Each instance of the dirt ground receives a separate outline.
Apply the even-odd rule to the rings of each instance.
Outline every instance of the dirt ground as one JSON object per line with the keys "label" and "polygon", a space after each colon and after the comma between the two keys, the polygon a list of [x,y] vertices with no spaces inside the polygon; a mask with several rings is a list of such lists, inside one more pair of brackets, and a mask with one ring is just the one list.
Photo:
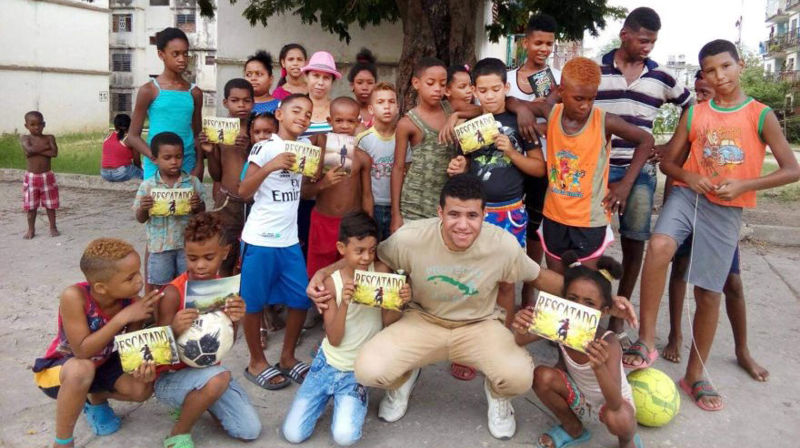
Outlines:
{"label": "dirt ground", "polygon": [[[133,193],[62,188],[58,224],[62,237],[48,237],[46,216],[42,212],[37,222],[38,237],[31,241],[22,241],[25,226],[19,183],[0,182],[0,228],[3,268],[0,272],[0,296],[4,306],[0,318],[0,366],[0,447],[44,447],[52,443],[55,403],[35,388],[30,370],[34,358],[42,355],[55,332],[59,292],[69,285],[82,280],[78,265],[79,254],[91,239],[102,236],[124,238],[144,250],[144,226],[135,222],[130,207]],[[800,336],[800,259],[799,249],[744,245],[742,260],[742,275],[746,287],[750,324],[750,345],[754,356],[772,371],[767,384],[755,383],[735,365],[729,324],[722,314],[716,343],[706,369],[724,397],[726,409],[714,414],[700,411],[683,393],[680,413],[672,423],[660,429],[640,428],[647,447],[719,447],[752,446],[795,447],[800,436],[800,387],[797,382],[800,360],[797,341]],[[518,427],[516,436],[506,443],[493,439],[486,429],[486,406],[480,379],[465,384],[449,377],[445,363],[425,368],[405,418],[391,425],[378,421],[375,414],[382,392],[371,392],[369,413],[360,447],[510,447],[530,444],[555,421],[531,393],[514,400]],[[194,429],[194,439],[198,447],[290,446],[279,437],[278,429],[297,387],[293,386],[278,392],[261,391],[241,378],[247,355],[241,340],[224,362],[246,389],[262,418],[263,430],[260,440],[249,445],[230,439],[205,415]],[[159,447],[170,428],[169,408],[152,399],[141,405],[111,403],[124,418],[121,431],[107,437],[92,437],[82,416],[75,431],[79,446]],[[305,447],[332,447],[329,412],[319,423],[314,434]],[[543,342],[530,347],[537,363],[553,363],[556,350]],[[308,361],[310,349],[321,337],[319,329],[305,336],[297,356]],[[616,446],[602,427],[591,427],[595,437],[586,446]],[[684,367],[661,360],[655,365],[674,379],[679,379]],[[659,349],[665,343],[667,319],[664,302],[659,323]],[[268,359],[274,362],[283,335],[279,333],[271,338]],[[684,337],[684,360],[690,342]],[[690,334],[684,317],[684,335]]]}

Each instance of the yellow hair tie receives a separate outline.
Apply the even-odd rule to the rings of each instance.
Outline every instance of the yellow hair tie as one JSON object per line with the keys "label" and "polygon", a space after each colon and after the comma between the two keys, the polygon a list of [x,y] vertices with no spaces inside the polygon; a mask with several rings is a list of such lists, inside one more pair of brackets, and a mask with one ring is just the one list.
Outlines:
{"label": "yellow hair tie", "polygon": [[600,269],[598,272],[604,277],[611,283],[613,283],[613,279],[614,280],[611,274],[608,270],[604,269]]}

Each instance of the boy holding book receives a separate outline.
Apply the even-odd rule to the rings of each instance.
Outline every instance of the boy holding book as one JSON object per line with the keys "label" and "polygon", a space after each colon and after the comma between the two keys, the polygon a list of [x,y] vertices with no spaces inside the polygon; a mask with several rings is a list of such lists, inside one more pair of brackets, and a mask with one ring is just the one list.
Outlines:
{"label": "boy holding book", "polygon": [[23,238],[32,239],[35,235],[35,221],[40,203],[45,207],[50,227],[50,235],[54,237],[60,234],[56,226],[56,211],[59,207],[59,193],[54,174],[51,170],[51,159],[58,155],[58,148],[54,136],[49,134],[43,134],[45,123],[43,115],[38,111],[31,111],[25,114],[25,127],[30,134],[20,136],[20,142],[26,158],[26,171],[23,182],[23,208],[27,215],[28,229]]}
{"label": "boy holding book", "polygon": [[[247,379],[260,387],[270,390],[280,389],[290,384],[288,377],[301,384],[310,366],[295,358],[295,349],[310,302],[305,293],[307,278],[304,259],[299,244],[297,233],[297,212],[304,175],[289,171],[297,160],[294,154],[285,150],[286,142],[296,141],[309,125],[313,106],[309,98],[301,94],[292,94],[284,99],[275,114],[280,129],[269,138],[254,145],[248,158],[248,167],[239,187],[239,195],[246,200],[253,198],[254,202],[242,233],[243,248],[242,259],[241,295],[246,302],[246,314],[244,320],[244,332],[250,356],[249,362],[244,374]],[[267,305],[284,304],[288,309],[282,352],[277,367],[268,365],[261,343],[261,330],[262,312]]]}
{"label": "boy holding book", "polygon": [[[325,168],[329,169],[319,182],[308,182],[303,184],[301,196],[306,199],[317,198],[311,214],[310,229],[308,243],[307,271],[310,276],[320,269],[335,262],[340,256],[336,247],[337,237],[341,220],[346,213],[363,210],[371,215],[373,211],[373,202],[371,182],[371,169],[372,161],[367,153],[350,149],[352,160],[348,171],[346,166],[348,150],[346,146],[342,146],[336,157],[337,166],[324,167],[320,162],[319,173]],[[332,133],[348,136],[355,136],[360,122],[360,105],[350,97],[338,97],[331,102],[329,121],[332,127]],[[319,146],[325,148],[329,140],[336,137],[330,134],[318,136]]]}
{"label": "boy holding book", "polygon": [[[149,257],[147,261],[147,284],[150,289],[166,285],[185,270],[185,255],[183,249],[183,232],[189,218],[189,214],[179,215],[173,213],[175,202],[171,202],[167,216],[151,216],[150,213],[155,203],[152,193],[152,189],[168,190],[191,190],[190,212],[195,213],[205,210],[205,190],[199,179],[181,170],[183,155],[183,142],[177,134],[170,132],[162,132],[152,138],[150,150],[158,169],[155,175],[143,181],[137,191],[133,206],[137,221],[146,224],[147,246]],[[173,191],[176,195],[181,192]]]}
{"label": "boy holding book", "polygon": [[253,105],[254,91],[252,84],[243,78],[234,78],[225,83],[223,105],[228,111],[230,117],[239,119],[240,131],[233,145],[227,145],[221,142],[215,144],[209,143],[205,132],[201,132],[198,137],[200,146],[207,154],[209,172],[213,180],[222,184],[214,198],[215,206],[221,214],[225,231],[225,237],[231,248],[221,267],[221,274],[226,277],[233,274],[237,264],[239,255],[239,240],[245,220],[246,203],[238,194],[240,176],[247,158],[250,141],[248,126]]}
{"label": "boy holding book", "polygon": [[36,360],[33,369],[36,384],[47,396],[57,399],[55,438],[54,447],[74,447],[73,429],[82,409],[92,431],[95,435],[110,435],[119,429],[121,421],[108,404],[108,399],[143,402],[152,394],[152,382],[155,370],[151,363],[144,363],[131,375],[123,373],[118,353],[114,351],[114,337],[118,334],[140,328],[143,321],[152,317],[158,299],[163,295],[155,290],[140,298],[136,298],[143,285],[140,257],[131,245],[118,239],[102,238],[91,241],[81,256],[80,267],[87,281],[69,287],[62,293],[59,306],[57,334],[50,345],[45,356]]}
{"label": "boy holding book", "polygon": [[[344,262],[342,267],[324,279],[325,288],[332,292],[334,298],[323,314],[326,335],[312,364],[311,371],[297,393],[284,422],[282,430],[283,435],[290,443],[300,443],[310,437],[318,420],[330,399],[334,400],[333,420],[331,425],[334,441],[339,445],[351,445],[360,439],[368,407],[368,393],[366,387],[358,383],[354,374],[354,362],[360,348],[384,327],[400,318],[401,312],[353,303],[355,270],[391,273],[391,269],[375,258],[378,233],[376,222],[363,210],[345,216],[341,221],[336,247]],[[410,300],[410,286],[406,283],[399,291],[403,305]]]}
{"label": "boy holding book", "polygon": [[[694,343],[685,374],[679,384],[702,410],[717,411],[723,408],[722,400],[709,381],[703,380],[703,366],[709,355],[718,320],[720,298],[738,242],[743,209],[756,206],[756,191],[776,187],[797,181],[800,176],[800,168],[782,132],[775,114],[766,106],[754,100],[743,92],[739,83],[743,64],[735,47],[730,41],[716,40],[705,45],[698,55],[704,79],[715,89],[715,99],[693,106],[683,115],[673,137],[667,145],[667,154],[661,164],[662,172],[675,179],[675,184],[660,216],[649,244],[642,274],[640,340],[627,350],[623,361],[628,368],[647,368],[656,360],[658,353],[654,347],[657,313],[664,287],[667,267],[677,248],[689,234],[693,234],[692,257],[703,262],[692,264],[686,280],[695,285],[696,311],[693,326]],[[766,146],[770,147],[779,167],[775,172],[762,176],[761,172]]]}
{"label": "boy holding book", "polygon": [[371,185],[374,205],[373,214],[378,226],[378,242],[385,240],[390,235],[391,215],[391,174],[394,160],[396,129],[396,121],[398,114],[397,94],[395,88],[391,83],[379,82],[375,87],[370,98],[369,110],[374,125],[357,137],[356,144],[357,148],[363,150],[370,156],[372,164],[371,175]]}
{"label": "boy holding book", "polygon": [[[219,364],[204,368],[194,368],[181,363],[158,368],[154,388],[156,398],[174,408],[180,408],[180,414],[164,444],[164,448],[193,448],[191,429],[204,412],[208,411],[216,418],[231,437],[246,440],[255,440],[260,435],[261,425],[258,414],[250,402],[244,389],[233,379],[230,371]],[[219,279],[220,269],[231,248],[225,238],[225,230],[220,215],[203,212],[195,215],[189,221],[185,229],[185,249],[187,270],[163,289],[164,295],[158,306],[158,326],[171,326],[175,338],[186,332],[200,315],[197,309],[185,307],[187,281]],[[238,296],[226,300],[223,310],[236,326],[245,313],[245,302]]]}

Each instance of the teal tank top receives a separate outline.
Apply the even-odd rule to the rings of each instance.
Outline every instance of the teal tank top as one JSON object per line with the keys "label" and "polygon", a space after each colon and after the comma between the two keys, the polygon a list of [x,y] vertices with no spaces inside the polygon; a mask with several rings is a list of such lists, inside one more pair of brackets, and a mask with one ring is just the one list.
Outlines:
{"label": "teal tank top", "polygon": [[[194,110],[194,102],[191,91],[197,86],[191,84],[189,90],[183,91],[162,89],[154,77],[152,81],[158,90],[158,94],[148,108],[149,130],[147,140],[148,147],[153,137],[159,133],[167,131],[172,132],[181,137],[184,145],[184,156],[182,166],[183,171],[189,173],[196,167],[196,157],[192,121]],[[157,166],[147,157],[143,158],[144,179],[148,179],[156,173]]]}

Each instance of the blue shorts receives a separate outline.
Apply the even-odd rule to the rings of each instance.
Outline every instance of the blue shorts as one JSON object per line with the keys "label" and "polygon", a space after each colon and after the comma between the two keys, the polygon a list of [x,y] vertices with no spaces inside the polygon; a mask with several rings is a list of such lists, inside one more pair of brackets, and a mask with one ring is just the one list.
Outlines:
{"label": "blue shorts", "polygon": [[[209,407],[209,411],[218,419],[228,434],[232,437],[245,440],[254,440],[258,438],[261,432],[261,422],[258,414],[250,402],[245,390],[231,377],[227,390]],[[175,371],[166,372],[158,376],[154,385],[154,394],[158,400],[173,408],[181,408],[187,395],[192,391],[202,389],[212,378],[229,370],[219,365],[203,368],[185,368]]]}
{"label": "blue shorts", "polygon": [[280,248],[243,244],[242,255],[241,280],[240,294],[246,304],[246,313],[259,313],[268,305],[282,304],[290,308],[306,310],[312,306],[312,302],[307,296],[305,291],[308,284],[305,262],[299,244]]}
{"label": "blue shorts", "polygon": [[526,242],[526,234],[528,223],[528,212],[521,199],[503,202],[487,203],[485,209],[485,215],[484,220],[505,230],[516,238],[521,247],[525,248]]}
{"label": "blue shorts", "polygon": [[[657,184],[657,177],[655,164],[646,163],[635,180],[627,199],[624,214],[619,215],[620,227],[619,231],[621,236],[628,239],[640,241],[648,241],[651,235],[651,220],[654,198],[654,194]],[[614,183],[622,180],[628,170],[628,166],[617,166],[611,165],[609,171],[608,183]]]}
{"label": "blue shorts", "polygon": [[187,270],[186,259],[184,249],[171,250],[155,253],[150,253],[147,263],[147,283],[154,285],[166,285]]}

